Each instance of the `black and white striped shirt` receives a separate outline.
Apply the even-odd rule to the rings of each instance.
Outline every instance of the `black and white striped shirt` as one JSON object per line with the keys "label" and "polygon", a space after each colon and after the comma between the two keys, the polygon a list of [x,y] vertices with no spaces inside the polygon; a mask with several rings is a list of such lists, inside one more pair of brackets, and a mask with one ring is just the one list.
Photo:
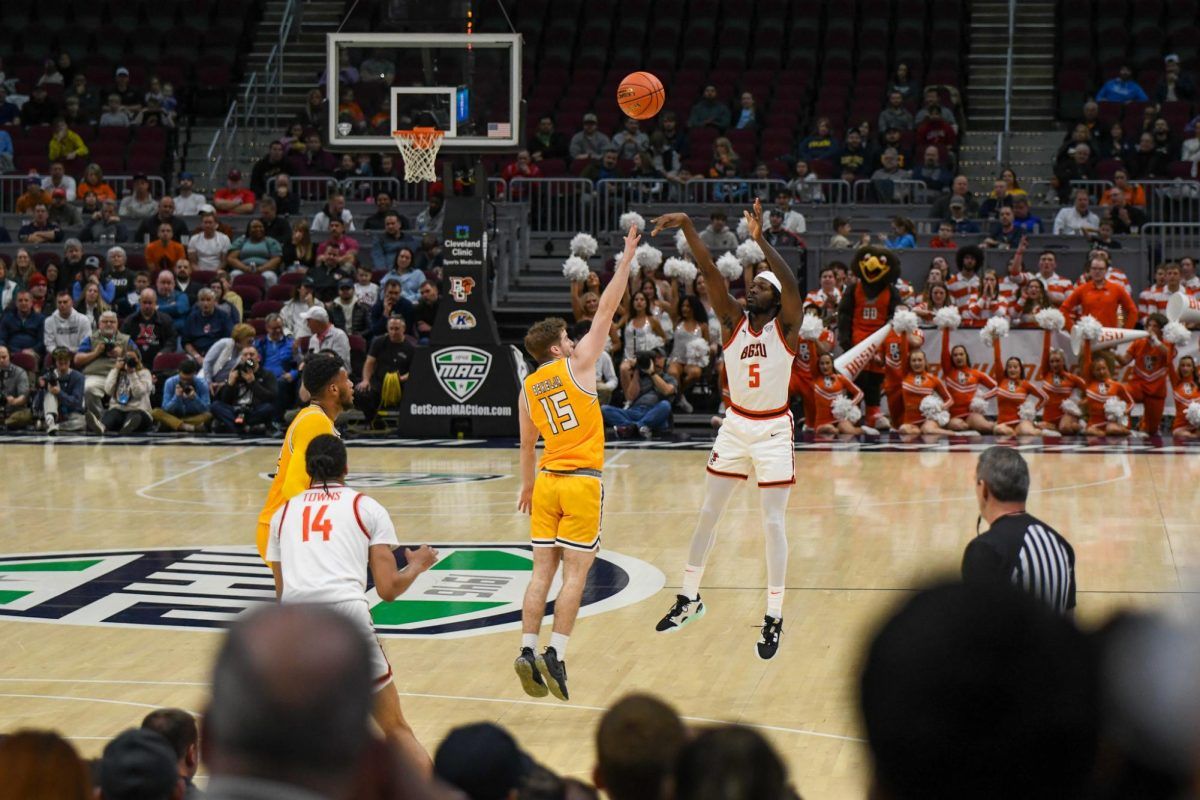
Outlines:
{"label": "black and white striped shirt", "polygon": [[1073,549],[1066,539],[1048,525],[1029,514],[1022,512],[997,518],[988,531],[977,537],[967,547],[961,564],[964,583],[1008,583],[1040,600],[1060,613],[1067,613],[1076,606],[1075,557]]}

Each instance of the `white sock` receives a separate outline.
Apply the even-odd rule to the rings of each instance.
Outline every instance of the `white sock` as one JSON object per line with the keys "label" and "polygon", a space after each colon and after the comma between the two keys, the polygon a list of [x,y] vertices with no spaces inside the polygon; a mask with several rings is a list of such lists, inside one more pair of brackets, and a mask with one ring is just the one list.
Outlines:
{"label": "white sock", "polygon": [[538,634],[534,633],[522,633],[522,648],[528,648],[536,650],[538,643]]}
{"label": "white sock", "polygon": [[555,649],[558,659],[561,661],[565,660],[569,635],[557,633],[552,633],[550,639],[550,647]]}
{"label": "white sock", "polygon": [[699,595],[699,589],[704,571],[704,566],[696,566],[690,564],[686,566],[682,582],[681,594],[691,600],[697,599]]}
{"label": "white sock", "polygon": [[785,587],[783,586],[768,586],[767,609],[766,614],[780,620],[782,619],[782,611]]}

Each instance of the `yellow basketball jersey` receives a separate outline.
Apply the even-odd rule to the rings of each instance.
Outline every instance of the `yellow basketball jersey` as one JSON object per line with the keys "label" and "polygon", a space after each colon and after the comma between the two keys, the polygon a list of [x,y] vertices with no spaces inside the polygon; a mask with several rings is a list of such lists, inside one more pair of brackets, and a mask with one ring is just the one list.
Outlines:
{"label": "yellow basketball jersey", "polygon": [[569,359],[557,359],[541,366],[526,378],[523,387],[532,420],[544,439],[544,449],[539,468],[558,471],[584,469],[601,470],[604,462],[604,423],[596,394],[582,389],[572,375]]}
{"label": "yellow basketball jersey", "polygon": [[269,489],[267,499],[258,519],[256,542],[260,554],[265,560],[270,521],[276,511],[288,500],[309,488],[310,482],[306,467],[306,452],[308,444],[320,434],[338,434],[332,420],[317,406],[309,405],[299,411],[289,426],[277,461],[276,472]]}

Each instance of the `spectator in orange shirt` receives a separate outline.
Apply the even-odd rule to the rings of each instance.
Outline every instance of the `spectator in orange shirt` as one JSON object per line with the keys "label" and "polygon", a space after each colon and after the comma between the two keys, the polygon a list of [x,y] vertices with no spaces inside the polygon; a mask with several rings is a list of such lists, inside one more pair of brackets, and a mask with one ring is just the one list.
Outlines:
{"label": "spectator in orange shirt", "polygon": [[156,272],[165,269],[171,269],[179,260],[187,260],[187,252],[181,244],[174,237],[174,229],[172,223],[168,221],[159,223],[157,231],[159,237],[145,246],[144,257],[148,268]]}
{"label": "spectator in orange shirt", "polygon": [[83,198],[89,193],[95,194],[99,201],[111,200],[116,201],[117,197],[113,189],[106,183],[100,165],[93,163],[86,168],[83,179],[77,188],[77,198]]}
{"label": "spectator in orange shirt", "polygon": [[25,192],[19,196],[16,202],[16,211],[20,214],[30,214],[37,205],[44,205],[49,206],[51,202],[50,194],[42,188],[40,176],[30,175],[26,180]]}
{"label": "spectator in orange shirt", "polygon": [[1127,170],[1117,169],[1113,174],[1113,186],[1105,190],[1101,199],[1100,206],[1107,207],[1112,206],[1111,197],[1114,190],[1120,190],[1123,194],[1126,205],[1133,206],[1144,209],[1147,201],[1145,190],[1142,185],[1129,183]]}
{"label": "spectator in orange shirt", "polygon": [[[1088,274],[1090,281],[1077,287],[1063,302],[1061,310],[1066,318],[1067,330],[1072,327],[1076,319],[1089,315],[1097,319],[1103,326],[1114,328],[1118,327],[1133,328],[1138,320],[1137,307],[1127,291],[1120,284],[1107,280],[1108,265],[1105,259],[1094,256],[1089,262]],[[1124,320],[1119,320],[1118,309],[1124,309]],[[1078,308],[1078,315],[1072,314]]]}
{"label": "spectator in orange shirt", "polygon": [[242,175],[239,169],[232,169],[228,174],[226,187],[219,189],[214,193],[213,204],[217,211],[222,214],[248,214],[254,212],[256,199],[254,193],[242,185]]}

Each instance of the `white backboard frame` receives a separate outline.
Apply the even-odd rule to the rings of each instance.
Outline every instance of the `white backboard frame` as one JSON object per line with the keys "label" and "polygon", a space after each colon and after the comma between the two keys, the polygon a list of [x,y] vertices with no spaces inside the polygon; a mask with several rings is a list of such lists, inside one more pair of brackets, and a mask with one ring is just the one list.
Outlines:
{"label": "white backboard frame", "polygon": [[442,94],[448,96],[448,114],[449,126],[443,135],[443,142],[456,138],[457,134],[457,87],[415,87],[393,86],[390,91],[391,105],[391,131],[400,130],[397,111],[396,98],[400,96],[415,95],[435,95]]}

